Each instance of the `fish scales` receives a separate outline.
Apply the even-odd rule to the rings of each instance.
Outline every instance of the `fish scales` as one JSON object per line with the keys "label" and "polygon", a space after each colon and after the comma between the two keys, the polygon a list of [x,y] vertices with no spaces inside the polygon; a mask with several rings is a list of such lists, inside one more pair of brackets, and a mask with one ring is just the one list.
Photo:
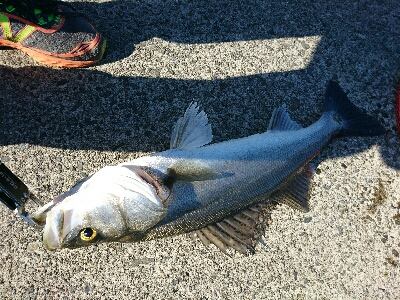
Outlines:
{"label": "fish scales", "polygon": [[[147,240],[186,232],[202,228],[206,225],[218,221],[231,214],[242,210],[257,203],[261,199],[265,199],[279,187],[279,183],[291,174],[303,163],[310,160],[331,138],[340,127],[337,122],[333,122],[331,116],[325,116],[309,127],[295,131],[283,132],[272,130],[240,139],[232,140],[199,148],[194,150],[170,150],[149,156],[150,160],[156,156],[158,163],[152,166],[165,172],[177,160],[200,160],[207,165],[212,165],[215,171],[225,175],[217,180],[197,181],[191,183],[179,182],[175,184],[171,193],[170,206],[164,219],[153,228],[140,237]],[[137,160],[133,163],[148,165],[147,156],[143,161]],[[128,165],[131,163],[125,163],[121,165]]]}
{"label": "fish scales", "polygon": [[31,218],[40,224],[44,224],[43,242],[49,250],[80,247],[103,242],[131,242],[147,240],[195,231],[205,245],[212,243],[225,252],[230,246],[241,253],[248,249],[252,254],[261,229],[259,221],[271,206],[265,203],[280,202],[302,211],[308,210],[307,200],[308,188],[313,168],[307,163],[333,138],[339,136],[371,136],[383,134],[384,130],[381,124],[352,104],[337,82],[329,81],[325,95],[324,112],[318,121],[305,128],[290,119],[285,106],[275,109],[266,132],[210,145],[212,138],[211,128],[205,113],[193,102],[176,124],[170,142],[171,149],[143,157],[115,166],[105,167],[39,209]]}

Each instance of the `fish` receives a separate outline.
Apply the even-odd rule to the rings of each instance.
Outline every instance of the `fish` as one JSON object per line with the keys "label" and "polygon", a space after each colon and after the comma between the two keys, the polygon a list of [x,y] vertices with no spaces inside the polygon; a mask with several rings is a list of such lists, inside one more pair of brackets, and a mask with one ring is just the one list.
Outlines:
{"label": "fish", "polygon": [[212,144],[212,131],[206,113],[195,103],[191,103],[183,115],[175,124],[171,137],[169,150],[151,154],[113,166],[106,166],[76,185],[70,190],[54,199],[32,215],[32,219],[44,226],[43,243],[48,250],[82,247],[105,242],[142,242],[186,233],[197,237],[206,245],[213,244],[226,253],[230,248],[242,253],[253,253],[272,203],[282,203],[304,212],[309,211],[308,202],[310,183],[314,169],[311,160],[334,138],[342,136],[378,136],[385,132],[384,127],[375,119],[354,105],[337,82],[332,80],[327,84],[324,100],[324,111],[319,120],[307,127],[302,126],[290,118],[285,104],[275,109],[265,132]]}

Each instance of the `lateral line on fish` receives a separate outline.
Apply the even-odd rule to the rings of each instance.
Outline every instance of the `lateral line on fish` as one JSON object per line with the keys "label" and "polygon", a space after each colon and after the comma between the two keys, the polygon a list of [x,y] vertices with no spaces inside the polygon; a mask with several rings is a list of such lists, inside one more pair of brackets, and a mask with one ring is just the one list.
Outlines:
{"label": "lateral line on fish", "polygon": [[[338,136],[371,136],[383,134],[385,130],[381,124],[352,103],[337,82],[330,81],[325,92],[324,112],[316,122],[305,128],[292,121],[284,106],[275,110],[268,130],[264,133],[204,146],[212,140],[211,126],[205,113],[192,103],[175,125],[170,142],[172,149],[138,158],[130,162],[102,168],[86,180],[84,188],[77,187],[62,195],[58,204],[47,206],[38,213],[41,219],[47,218],[42,239],[49,250],[60,248],[72,248],[90,245],[80,234],[82,228],[94,228],[99,234],[93,243],[112,241],[143,241],[185,233],[198,230],[203,241],[212,242],[224,252],[232,245],[240,251],[242,247],[235,237],[248,244],[255,242],[267,222],[261,223],[251,212],[274,207],[260,204],[279,201],[301,210],[306,210],[311,178],[313,173],[308,163],[317,156],[331,139]],[[229,226],[239,233],[232,237],[219,226],[229,231]],[[123,198],[123,212],[120,206],[116,207],[116,198]]]}

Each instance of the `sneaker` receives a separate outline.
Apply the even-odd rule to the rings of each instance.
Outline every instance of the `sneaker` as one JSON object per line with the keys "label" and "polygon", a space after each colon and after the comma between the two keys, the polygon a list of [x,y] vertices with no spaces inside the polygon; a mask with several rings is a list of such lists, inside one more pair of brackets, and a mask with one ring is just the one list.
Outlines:
{"label": "sneaker", "polygon": [[48,0],[35,1],[31,0],[0,0],[0,46],[12,47],[23,51],[37,61],[46,65],[57,67],[69,68],[84,67],[96,63],[102,58],[106,45],[106,41],[87,20],[84,15],[74,11],[69,5],[60,1]]}

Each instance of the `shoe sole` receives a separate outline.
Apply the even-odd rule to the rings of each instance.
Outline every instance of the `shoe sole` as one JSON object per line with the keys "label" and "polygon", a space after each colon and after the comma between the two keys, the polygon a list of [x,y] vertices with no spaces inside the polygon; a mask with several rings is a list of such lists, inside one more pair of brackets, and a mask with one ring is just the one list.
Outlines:
{"label": "shoe sole", "polygon": [[75,68],[86,67],[96,63],[102,59],[106,46],[106,40],[104,39],[100,40],[99,46],[100,48],[100,54],[97,60],[83,61],[77,61],[59,58],[59,57],[47,55],[34,50],[32,48],[26,47],[18,43],[3,39],[0,39],[0,47],[4,46],[9,47],[20,50],[24,52],[36,61],[48,66],[56,67],[61,68]]}

